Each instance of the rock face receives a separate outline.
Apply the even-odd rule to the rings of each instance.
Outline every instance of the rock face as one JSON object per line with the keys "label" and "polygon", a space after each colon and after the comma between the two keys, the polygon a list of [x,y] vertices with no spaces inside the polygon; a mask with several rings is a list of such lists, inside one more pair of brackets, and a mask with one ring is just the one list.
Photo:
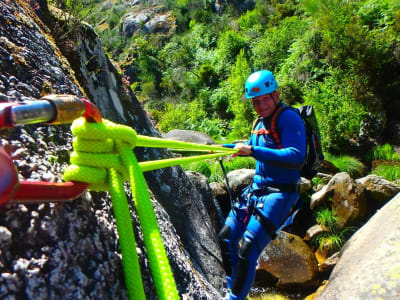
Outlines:
{"label": "rock face", "polygon": [[[49,299],[53,298],[84,299],[99,297],[103,299],[127,299],[125,290],[115,224],[109,197],[107,193],[88,193],[84,196],[66,204],[11,205],[0,211],[0,297],[12,299]],[[54,41],[50,34],[54,24],[44,25],[34,13],[26,0],[0,1],[0,98],[4,101],[20,101],[28,97],[39,98],[43,95],[53,93],[66,93],[88,98],[100,108],[103,117],[133,127],[139,134],[159,136],[131,91],[124,86],[121,77],[106,56],[96,35],[90,27],[76,28],[74,40],[67,39]],[[164,241],[180,294],[190,299],[216,299],[224,277],[216,235],[210,226],[211,222],[197,190],[179,166],[150,172],[146,176]],[[61,181],[63,171],[69,158],[72,136],[68,126],[35,126],[31,125],[0,132],[0,143],[13,158],[21,179],[55,181]],[[156,297],[141,236],[140,226],[132,206],[132,217],[146,295],[149,300]],[[169,152],[159,149],[136,148],[135,153],[140,161],[170,157]],[[55,19],[48,13],[46,1],[41,0],[38,11],[47,23]]]}
{"label": "rock face", "polygon": [[123,17],[121,25],[122,30],[121,34],[127,38],[132,37],[133,34],[138,33],[148,34],[157,33],[164,33],[166,34],[174,32],[176,27],[175,20],[171,13],[167,11],[165,12],[159,9],[152,7],[154,8],[139,11],[133,10]]}
{"label": "rock face", "polygon": [[207,177],[200,173],[189,171],[187,171],[186,174],[189,178],[191,182],[195,185],[201,196],[201,199],[210,217],[211,221],[211,225],[214,231],[218,233],[220,230],[224,222],[224,218],[220,207],[211,190]]}
{"label": "rock face", "polygon": [[334,269],[330,277],[328,285],[316,299],[318,300],[353,299],[400,299],[400,242],[400,194],[397,195],[380,210],[346,243],[341,252],[340,259]]}

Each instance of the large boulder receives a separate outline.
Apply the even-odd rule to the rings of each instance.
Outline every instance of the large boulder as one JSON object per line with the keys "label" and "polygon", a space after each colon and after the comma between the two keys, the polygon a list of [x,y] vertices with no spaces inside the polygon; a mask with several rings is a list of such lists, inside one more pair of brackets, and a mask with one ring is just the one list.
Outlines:
{"label": "large boulder", "polygon": [[239,195],[243,188],[244,188],[249,185],[252,181],[255,173],[255,169],[239,169],[229,172],[227,175],[228,180],[229,184],[234,196]]}
{"label": "large boulder", "polygon": [[279,287],[289,289],[305,289],[315,287],[318,283],[317,277],[318,271],[317,262],[313,253],[306,243],[298,236],[282,231],[278,235],[264,250],[260,256],[257,271],[265,271],[278,279],[276,286]]}
{"label": "large boulder", "polygon": [[400,192],[400,185],[395,184],[387,180],[382,177],[372,174],[365,177],[356,180],[356,182],[362,185],[365,189],[368,197],[373,201],[383,204],[394,197],[398,193]]}
{"label": "large boulder", "polygon": [[187,130],[174,129],[163,135],[165,139],[175,140],[189,142],[193,143],[210,145],[215,144],[215,141],[208,135],[202,132],[197,131]]}
{"label": "large boulder", "polygon": [[331,300],[354,299],[358,300],[369,299],[399,299],[400,295],[400,217],[400,194],[398,194],[384,206],[358,231],[353,236],[342,248],[340,258],[329,278],[329,283],[319,296],[314,299],[318,300]]}
{"label": "large boulder", "polygon": [[367,207],[366,206],[366,199],[365,190],[362,185],[357,183],[351,178],[349,174],[345,172],[341,172],[332,177],[332,179],[319,191],[312,195],[310,205],[311,209],[313,209],[319,205],[325,203],[327,203],[331,200],[332,209],[338,219],[338,224],[340,228],[352,223],[360,220],[365,216]]}
{"label": "large boulder", "polygon": [[133,34],[138,33],[142,30],[142,24],[146,23],[149,19],[150,21],[151,13],[148,11],[141,11],[138,13],[133,13],[127,14],[124,18],[122,22],[122,32],[123,36],[128,37],[126,38],[132,37]]}

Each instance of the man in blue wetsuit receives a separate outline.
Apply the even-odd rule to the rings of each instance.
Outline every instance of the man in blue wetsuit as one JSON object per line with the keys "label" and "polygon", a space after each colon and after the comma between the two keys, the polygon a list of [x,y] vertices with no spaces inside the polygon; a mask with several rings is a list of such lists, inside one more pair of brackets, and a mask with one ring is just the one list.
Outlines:
{"label": "man in blue wetsuit", "polygon": [[[273,115],[282,105],[279,100],[278,85],[274,76],[270,71],[262,70],[249,75],[245,85],[246,98],[251,99],[253,107],[261,120],[257,122],[247,143],[225,144],[224,147],[233,147],[240,150],[236,155],[243,156],[253,156],[256,160],[255,174],[252,184],[243,190],[239,200],[231,210],[219,235],[229,294],[226,299],[245,299],[250,289],[254,279],[257,260],[262,251],[275,236],[277,231],[292,213],[299,199],[299,190],[300,170],[304,161],[306,152],[306,140],[304,124],[299,114],[292,109],[282,109],[277,120],[272,120]],[[279,136],[279,144],[271,131],[271,121],[276,122],[275,126]]]}

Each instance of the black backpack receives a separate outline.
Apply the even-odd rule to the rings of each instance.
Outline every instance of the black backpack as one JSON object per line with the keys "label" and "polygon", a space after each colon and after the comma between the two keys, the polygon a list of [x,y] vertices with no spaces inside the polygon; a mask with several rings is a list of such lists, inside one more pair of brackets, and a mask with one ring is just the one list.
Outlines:
{"label": "black backpack", "polygon": [[[297,108],[289,107],[281,103],[271,119],[271,126],[270,131],[255,131],[254,129],[258,122],[261,118],[256,120],[253,125],[252,133],[259,134],[270,134],[274,141],[278,145],[278,149],[282,149],[282,146],[279,133],[276,126],[277,119],[282,111],[286,109],[291,109],[297,112],[301,117],[304,123],[306,134],[306,141],[307,147],[305,160],[301,170],[301,176],[311,180],[317,173],[322,163],[324,157],[321,145],[319,128],[314,111],[313,106],[309,105],[303,106]],[[264,123],[264,127],[266,127]]]}

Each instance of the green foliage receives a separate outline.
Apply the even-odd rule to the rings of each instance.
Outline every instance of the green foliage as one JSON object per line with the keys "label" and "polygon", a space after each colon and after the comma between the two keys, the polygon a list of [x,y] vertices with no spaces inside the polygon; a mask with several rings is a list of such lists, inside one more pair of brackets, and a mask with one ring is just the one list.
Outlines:
{"label": "green foliage", "polygon": [[367,157],[370,161],[377,160],[387,160],[400,161],[400,155],[396,152],[395,151],[392,145],[388,144],[383,144],[385,145],[381,145],[374,147],[376,148],[371,149],[367,155]]}
{"label": "green foliage", "polygon": [[106,51],[113,52],[113,49],[121,49],[124,45],[124,40],[117,29],[110,29],[108,28],[102,32],[102,39],[103,47],[104,47]]}
{"label": "green foliage", "polygon": [[202,64],[198,73],[198,77],[199,81],[202,86],[212,88],[216,88],[219,80],[218,75],[212,66],[208,64]]}
{"label": "green foliage", "polygon": [[247,45],[246,39],[242,36],[239,32],[231,30],[227,30],[221,34],[218,40],[217,53],[217,63],[221,68],[226,70],[226,66],[232,65],[236,60],[236,58],[239,54],[244,55],[244,49],[246,49]]}
{"label": "green foliage", "polygon": [[356,158],[347,155],[343,155],[337,156],[330,154],[326,154],[326,159],[330,161],[332,163],[338,168],[340,172],[346,172],[353,178],[358,178],[364,175],[365,175],[366,169],[366,168],[363,163]]}
{"label": "green foliage", "polygon": [[312,181],[312,185],[316,187],[320,185],[320,184],[324,184],[325,183],[324,178],[318,176],[314,176],[316,177],[313,177],[311,181]]}
{"label": "green foliage", "polygon": [[174,105],[170,103],[165,103],[163,111],[153,112],[153,117],[158,124],[158,127],[161,132],[168,132],[173,129],[179,129],[201,131],[211,136],[212,138],[217,139],[227,135],[227,124],[223,121],[217,118],[209,119],[205,117],[205,110],[201,107],[201,103],[198,101],[194,101],[186,104],[180,104]]}
{"label": "green foliage", "polygon": [[227,88],[225,84],[225,86],[216,89],[212,91],[212,92],[208,99],[209,106],[213,112],[214,112],[219,116],[226,119],[231,119],[235,116],[231,110],[227,110],[230,105],[230,99],[231,101],[229,88]]}
{"label": "green foliage", "polygon": [[286,18],[276,26],[267,29],[262,37],[254,40],[251,45],[253,67],[257,70],[266,69],[275,72],[288,56],[288,52],[293,42],[305,33],[308,27],[307,19],[301,18],[294,16],[295,17]]}
{"label": "green foliage", "polygon": [[330,255],[340,250],[346,240],[346,231],[340,231],[336,233],[326,232],[324,232],[319,234],[315,237],[313,238],[312,243],[313,244],[317,246],[322,250],[327,243],[329,246],[329,255]]}
{"label": "green foliage", "polygon": [[188,164],[183,164],[182,167],[185,171],[190,171],[197,172],[202,174],[208,178],[210,178],[211,174],[210,163],[207,161],[198,161],[200,162],[195,162]]}
{"label": "green foliage", "polygon": [[391,181],[395,181],[399,182],[400,176],[400,165],[399,163],[395,164],[391,163],[392,164],[383,164],[379,165],[371,171],[371,173],[384,178],[387,180]]}
{"label": "green foliage", "polygon": [[333,215],[332,211],[328,208],[323,208],[325,209],[318,210],[315,214],[315,219],[318,224],[332,231],[337,227],[337,220],[336,216]]}
{"label": "green foliage", "polygon": [[233,113],[235,117],[231,123],[232,129],[230,136],[232,138],[243,138],[248,137],[251,127],[252,122],[254,119],[254,114],[249,100],[242,101],[244,90],[244,85],[248,76],[250,73],[250,68],[249,66],[243,50],[242,50],[237,58],[236,63],[232,68],[230,75],[226,83],[226,88],[228,88],[230,99],[228,110]]}
{"label": "green foliage", "polygon": [[319,120],[323,149],[330,152],[339,153],[347,149],[349,144],[348,140],[356,136],[359,131],[361,122],[366,112],[365,107],[355,100],[354,96],[351,89],[348,84],[340,79],[340,74],[335,71],[331,71],[331,76],[325,78],[323,82],[317,81],[307,87],[304,93],[305,104],[310,104],[314,106],[317,118]]}
{"label": "green foliage", "polygon": [[[214,160],[205,160],[207,161],[197,162],[181,165],[185,171],[189,171],[187,170],[198,172],[204,175],[208,178],[209,182],[218,182],[222,183],[225,179],[222,169],[218,161]],[[234,170],[241,169],[255,169],[255,160],[250,157],[236,157],[235,159],[225,160],[223,162],[224,167],[227,173]]]}
{"label": "green foliage", "polygon": [[317,246],[321,249],[326,245],[324,244],[329,244],[329,254],[332,254],[337,251],[342,247],[344,243],[351,235],[357,228],[352,226],[351,227],[339,228],[337,222],[337,217],[333,215],[332,210],[328,208],[323,208],[315,212],[314,216],[317,223],[326,229],[328,231],[317,234],[311,241],[313,245]]}
{"label": "green foliage", "polygon": [[244,30],[246,29],[250,29],[255,27],[259,27],[257,26],[260,25],[260,17],[261,19],[260,11],[258,10],[249,10],[241,16],[240,17],[238,20],[238,22],[240,29]]}
{"label": "green foliage", "polygon": [[[215,2],[207,0],[165,0],[160,2],[160,11],[172,10],[177,26],[177,33],[172,35],[160,33],[148,35],[135,34],[131,39],[121,38],[121,20],[130,7],[123,1],[114,1],[111,9],[104,10],[105,6],[98,1],[53,0],[60,7],[67,8],[94,25],[107,51],[113,59],[119,61],[122,69],[131,79],[136,94],[157,121],[160,129],[169,130],[174,128],[199,129],[219,138],[237,139],[247,138],[254,116],[250,103],[241,101],[245,79],[253,71],[265,68],[274,71],[279,83],[281,98],[287,104],[305,103],[314,105],[321,131],[322,144],[325,151],[337,154],[350,154],[353,149],[349,141],[357,142],[360,126],[366,114],[383,110],[400,95],[400,66],[397,43],[400,39],[400,2],[396,0],[361,0],[357,1],[337,0],[257,0],[254,9],[243,11],[237,8],[238,1],[229,1],[227,9],[221,13],[215,13]],[[396,111],[387,109],[388,123],[397,120]],[[141,6],[145,8],[151,6],[152,1],[141,1]]]}

